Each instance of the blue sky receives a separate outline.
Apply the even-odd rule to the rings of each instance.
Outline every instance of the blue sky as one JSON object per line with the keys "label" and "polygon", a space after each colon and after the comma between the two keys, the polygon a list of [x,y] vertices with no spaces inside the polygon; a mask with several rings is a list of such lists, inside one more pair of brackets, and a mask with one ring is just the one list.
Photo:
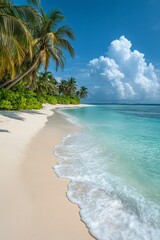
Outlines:
{"label": "blue sky", "polygon": [[[52,9],[60,9],[66,17],[66,23],[70,25],[75,33],[76,37],[76,41],[73,43],[76,53],[75,59],[73,60],[67,56],[67,63],[64,72],[58,71],[56,74],[52,63],[50,66],[50,70],[54,72],[56,76],[66,78],[70,76],[76,77],[81,85],[87,85],[91,90],[91,94],[90,101],[96,101],[99,93],[101,95],[101,87],[99,87],[99,91],[95,95],[93,90],[94,86],[98,86],[103,84],[97,85],[97,78],[99,78],[107,72],[111,70],[106,59],[105,60],[105,72],[104,67],[102,72],[97,73],[95,69],[98,67],[89,63],[94,59],[99,59],[100,62],[100,55],[110,59],[114,58],[111,53],[108,57],[108,48],[113,40],[120,40],[120,36],[125,36],[125,38],[133,44],[128,48],[132,55],[133,50],[137,50],[139,53],[143,53],[144,56],[141,60],[136,56],[139,62],[143,61],[147,66],[151,62],[155,68],[152,72],[156,72],[160,64],[160,0],[75,0],[54,0],[52,4],[50,0],[46,0],[41,3],[46,11]],[[137,101],[143,100],[145,101],[147,93],[142,92],[142,96],[136,92],[137,84],[135,88],[132,83],[131,86],[135,92]],[[107,82],[106,87],[110,88],[109,92],[113,92],[115,87],[115,93],[117,93],[116,83],[114,78],[114,83]],[[99,101],[112,101],[112,93],[109,97],[105,96],[109,93],[102,91],[103,96]],[[118,66],[118,70],[124,75],[126,72],[122,67],[123,63],[118,63],[115,61]],[[148,79],[151,73],[148,76],[148,71],[152,70],[145,68],[143,72],[144,77]],[[123,84],[128,82],[128,74],[125,78],[121,76]],[[16,0],[14,3],[19,4],[24,4],[25,1]],[[107,74],[105,79],[101,79],[104,86],[106,81],[108,81]],[[117,100],[125,100],[125,98],[118,96]],[[115,94],[113,94],[113,99],[116,99]],[[152,75],[151,80],[155,81]],[[150,97],[154,93],[150,92]],[[128,69],[132,66],[127,65]],[[96,72],[95,75],[90,73]],[[139,88],[143,88],[141,84]],[[148,95],[146,99],[150,99]],[[135,82],[139,80],[134,79]],[[129,61],[128,64],[133,61]],[[147,86],[147,90],[148,92],[148,84]],[[122,44],[125,42],[127,44],[126,40]]]}

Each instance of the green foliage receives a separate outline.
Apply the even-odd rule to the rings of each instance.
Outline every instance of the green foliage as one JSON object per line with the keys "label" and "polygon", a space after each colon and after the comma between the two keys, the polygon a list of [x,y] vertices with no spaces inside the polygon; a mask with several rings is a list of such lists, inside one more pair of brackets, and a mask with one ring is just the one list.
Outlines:
{"label": "green foliage", "polygon": [[[74,40],[74,34],[69,26],[63,25],[64,15],[58,10],[51,11],[46,14],[43,9],[40,0],[28,0],[29,5],[15,5],[9,0],[2,0],[0,3],[0,47],[0,86],[3,87],[11,88],[26,77],[28,78],[29,82],[34,81],[39,68],[43,66],[45,71],[47,71],[51,58],[54,61],[56,69],[59,67],[64,68],[66,61],[64,53],[68,52],[72,58],[74,55],[74,50],[70,41]],[[10,78],[6,78],[6,74],[12,77]],[[36,90],[41,92],[42,88]],[[54,90],[52,89],[52,95]]]}
{"label": "green foliage", "polygon": [[0,109],[11,110],[12,109],[12,105],[10,101],[6,100],[1,100],[0,103]]}
{"label": "green foliage", "polygon": [[36,94],[40,96],[56,94],[58,93],[58,89],[56,87],[57,82],[55,78],[54,78],[52,73],[50,72],[40,72],[37,76],[37,77],[31,85],[30,87]]}
{"label": "green foliage", "polygon": [[29,90],[26,89],[24,84],[21,83],[14,88],[13,91],[5,89],[4,88],[0,89],[0,109],[12,110],[16,110],[33,109],[38,109],[42,108],[42,102],[38,100],[35,93],[33,91]]}
{"label": "green foliage", "polygon": [[71,104],[80,104],[80,99],[78,97],[74,96],[75,97],[65,96],[56,96],[57,102],[57,103],[62,104],[68,104],[66,105]]}
{"label": "green foliage", "polygon": [[86,98],[88,95],[88,91],[86,87],[84,86],[82,86],[79,90],[78,92],[77,90],[77,96],[81,98]]}
{"label": "green foliage", "polygon": [[66,105],[70,104],[70,97],[66,96],[58,96],[56,97],[57,99],[57,103],[62,104],[68,104]]}
{"label": "green foliage", "polygon": [[45,98],[47,102],[47,103],[55,105],[56,103],[57,105],[57,100],[55,96],[49,95],[48,94]]}
{"label": "green foliage", "polygon": [[16,101],[12,101],[14,102],[11,101],[12,107],[13,110],[18,110],[27,109],[26,98],[25,97],[18,94]]}
{"label": "green foliage", "polygon": [[80,99],[79,98],[75,96],[76,97],[71,97],[70,100],[70,104],[80,104]]}
{"label": "green foliage", "polygon": [[40,103],[44,104],[42,103],[47,103],[47,101],[45,97],[37,95],[37,99]]}
{"label": "green foliage", "polygon": [[[74,92],[72,87],[72,91],[68,91],[67,95],[62,93],[62,92],[58,95],[53,95],[49,92],[43,95],[40,95],[27,87],[25,82],[22,82],[16,85],[10,90],[3,88],[0,89],[0,109],[13,110],[37,109],[42,109],[42,104],[47,103],[55,105],[56,104],[67,104],[65,105],[72,104],[79,104],[80,102],[80,94],[83,98],[87,94],[87,90],[85,87],[81,87],[79,91],[77,91],[75,79],[71,78],[70,77],[69,86],[72,86],[72,82],[75,87]],[[54,82],[54,87],[57,88],[57,93],[58,91],[58,83]],[[68,82],[64,80],[63,81],[66,85]],[[68,87],[67,90],[69,89]]]}
{"label": "green foliage", "polygon": [[27,100],[27,109],[41,109],[42,107],[42,103],[41,103],[36,99],[38,98],[30,98],[28,99]]}

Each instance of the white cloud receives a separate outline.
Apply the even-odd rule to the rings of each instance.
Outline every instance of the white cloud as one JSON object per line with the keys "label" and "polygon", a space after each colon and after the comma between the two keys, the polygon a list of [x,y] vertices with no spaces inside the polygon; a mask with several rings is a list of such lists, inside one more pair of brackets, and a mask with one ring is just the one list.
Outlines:
{"label": "white cloud", "polygon": [[103,101],[110,100],[108,101],[117,100],[134,100],[138,101],[139,100],[148,101],[150,100],[155,101],[160,99],[160,92],[159,94],[160,87],[160,83],[156,74],[154,67],[151,63],[147,64],[144,57],[144,54],[136,50],[133,51],[131,50],[132,44],[128,39],[123,36],[121,36],[119,40],[112,41],[108,49],[108,57],[102,56],[98,58],[92,59],[89,63],[90,80],[88,80],[88,84],[90,95],[90,99],[98,100]]}

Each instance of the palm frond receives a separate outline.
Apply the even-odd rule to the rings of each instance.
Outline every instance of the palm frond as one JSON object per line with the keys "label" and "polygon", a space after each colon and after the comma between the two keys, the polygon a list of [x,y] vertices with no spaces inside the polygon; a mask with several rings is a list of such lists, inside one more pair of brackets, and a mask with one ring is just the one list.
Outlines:
{"label": "palm frond", "polygon": [[0,0],[0,7],[5,5],[9,5],[8,6],[12,5],[10,0]]}
{"label": "palm frond", "polygon": [[44,39],[43,37],[44,42],[48,43],[50,40],[53,44],[53,46],[56,42],[56,38],[54,33],[52,32],[48,32],[44,37]]}
{"label": "palm frond", "polygon": [[63,27],[58,28],[58,29],[55,33],[58,37],[59,38],[63,38],[67,37],[71,39],[72,40],[76,39],[75,38],[74,34],[72,30],[69,26],[65,25],[61,26]]}
{"label": "palm frond", "polygon": [[[10,78],[5,81],[5,86],[2,82],[1,87],[8,86],[6,87],[11,87],[23,79],[28,77],[30,83],[39,69],[42,63],[46,72],[49,64],[49,60],[52,58],[54,60],[57,70],[60,66],[63,70],[65,63],[65,57],[62,50],[66,50],[73,58],[74,54],[74,50],[73,47],[68,40],[74,40],[74,35],[70,27],[66,25],[62,26],[58,28],[59,25],[64,18],[63,14],[59,11],[55,10],[46,15],[43,10],[41,4],[41,0],[28,0],[29,6],[17,6],[13,5],[11,1],[7,0],[0,0],[0,45],[2,50],[0,52],[0,74],[5,75],[3,74],[7,73],[9,77],[14,76],[16,70],[16,75],[13,80]],[[49,82],[48,86],[51,84]],[[3,64],[3,68],[1,67]]]}
{"label": "palm frond", "polygon": [[41,5],[41,1],[39,0],[27,0],[28,3],[38,7]]}
{"label": "palm frond", "polygon": [[32,46],[38,45],[40,43],[41,39],[42,38],[35,38],[37,39],[33,39],[32,44]]}
{"label": "palm frond", "polygon": [[43,53],[42,59],[45,71],[46,71],[49,65],[49,61],[50,55],[48,51],[47,52],[47,48],[44,48],[43,52],[42,55]]}
{"label": "palm frond", "polygon": [[14,6],[14,8],[16,12],[17,13],[19,18],[24,20],[27,24],[32,24],[32,25],[40,23],[38,24],[40,24],[42,18],[40,14],[36,9],[31,7],[32,6]]}
{"label": "palm frond", "polygon": [[48,21],[46,25],[46,31],[48,32],[52,30],[53,31],[54,31],[58,24],[63,20],[64,20],[64,16],[62,14],[59,10],[55,10],[51,12],[47,15]]}
{"label": "palm frond", "polygon": [[63,70],[65,63],[65,58],[61,50],[55,47],[53,48],[48,49],[49,53],[54,61],[55,61],[56,66],[56,70],[57,70],[59,66],[60,66],[62,70]]}
{"label": "palm frond", "polygon": [[0,34],[4,34],[9,37],[9,36],[14,35],[14,36],[18,41],[23,42],[24,47],[28,48],[31,43],[32,39],[32,37],[30,33],[24,23],[18,19],[10,15],[2,14],[0,14]]}
{"label": "palm frond", "polygon": [[56,45],[59,46],[59,47],[64,49],[68,51],[72,58],[73,57],[74,57],[75,54],[73,46],[65,39],[61,38],[60,37],[57,41]]}
{"label": "palm frond", "polygon": [[9,53],[8,49],[4,48],[0,50],[2,51],[2,53],[5,57],[3,63],[2,61],[2,66],[0,67],[4,68],[2,67],[6,68],[9,73],[10,73],[12,79],[15,75],[15,73],[14,60],[10,55],[10,51]]}

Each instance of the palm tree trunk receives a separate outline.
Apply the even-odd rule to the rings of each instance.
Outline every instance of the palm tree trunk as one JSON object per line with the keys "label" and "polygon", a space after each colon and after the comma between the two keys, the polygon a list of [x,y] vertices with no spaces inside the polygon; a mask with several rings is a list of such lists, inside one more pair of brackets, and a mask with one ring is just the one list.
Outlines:
{"label": "palm tree trunk", "polygon": [[34,69],[38,63],[40,59],[40,53],[38,56],[31,66],[23,73],[8,85],[6,88],[9,89],[19,82],[33,70],[34,70]]}
{"label": "palm tree trunk", "polygon": [[35,68],[38,63],[40,59],[40,53],[38,56],[31,66],[24,72],[19,75],[13,79],[10,79],[0,85],[0,88],[5,87],[7,88],[5,89],[9,89],[19,82],[28,74]]}
{"label": "palm tree trunk", "polygon": [[[17,78],[16,76],[16,78],[7,80],[3,83],[0,84],[0,88],[2,88],[6,86],[8,84],[14,80],[18,79]],[[20,76],[19,74],[18,78]]]}

